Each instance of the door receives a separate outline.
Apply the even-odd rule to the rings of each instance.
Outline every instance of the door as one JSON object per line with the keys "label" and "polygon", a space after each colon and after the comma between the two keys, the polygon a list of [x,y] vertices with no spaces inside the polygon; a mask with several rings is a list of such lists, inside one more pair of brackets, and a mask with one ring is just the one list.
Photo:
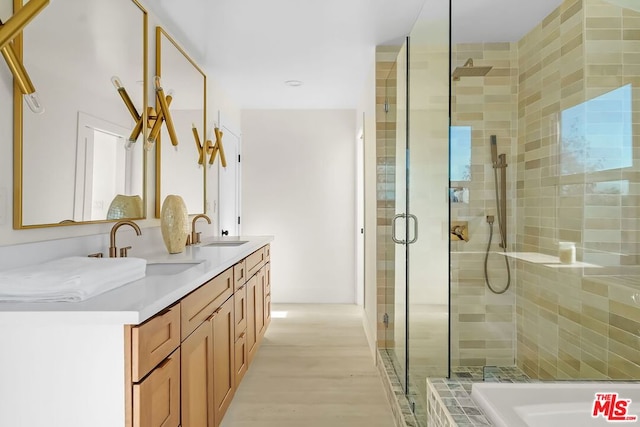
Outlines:
{"label": "door", "polygon": [[403,389],[407,391],[408,365],[408,350],[407,345],[408,327],[408,309],[407,298],[408,284],[407,265],[409,226],[407,219],[408,206],[407,189],[408,148],[407,133],[407,47],[405,43],[398,54],[396,64],[396,74],[390,77],[391,84],[387,85],[387,99],[396,101],[387,103],[387,122],[395,124],[395,163],[394,167],[395,179],[395,214],[392,220],[392,239],[395,244],[394,271],[395,278],[394,294],[393,335],[390,356]]}
{"label": "door", "polygon": [[[408,102],[406,204],[410,220],[406,227],[410,230],[408,239],[412,244],[407,245],[407,282],[406,304],[409,321],[407,325],[408,371],[407,382],[408,398],[413,401],[419,425],[423,426],[426,419],[426,379],[449,376],[449,318],[450,314],[449,295],[449,150],[450,72],[449,21],[446,13],[438,24],[434,24],[433,10],[425,7],[410,35],[407,51],[407,98]],[[461,304],[483,304],[471,298]],[[417,239],[417,222],[416,217],[420,220],[420,238]],[[470,340],[476,339],[472,330],[468,330]],[[470,208],[465,215],[475,215],[474,210]],[[476,267],[467,266],[471,271]]]}
{"label": "door", "polygon": [[227,162],[227,167],[219,167],[219,217],[220,231],[221,235],[227,235],[236,236],[240,235],[241,231],[240,194],[240,167],[241,163],[240,150],[240,132],[229,125],[222,123],[221,128],[223,135],[223,144]]}

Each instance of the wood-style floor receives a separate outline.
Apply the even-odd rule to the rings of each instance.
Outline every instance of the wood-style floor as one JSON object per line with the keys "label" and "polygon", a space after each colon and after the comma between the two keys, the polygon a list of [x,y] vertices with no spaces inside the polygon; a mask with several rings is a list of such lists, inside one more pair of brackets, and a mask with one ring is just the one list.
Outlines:
{"label": "wood-style floor", "polygon": [[[257,354],[242,382],[222,423],[223,427],[394,427],[393,417],[364,334],[360,309],[351,305],[273,305],[274,317]],[[286,318],[275,317],[281,313],[286,313]]]}

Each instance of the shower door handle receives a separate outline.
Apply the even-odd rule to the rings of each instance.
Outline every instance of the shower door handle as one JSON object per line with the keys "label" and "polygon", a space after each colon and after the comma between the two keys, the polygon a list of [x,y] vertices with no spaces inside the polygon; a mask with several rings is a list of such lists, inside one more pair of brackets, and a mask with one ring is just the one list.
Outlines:
{"label": "shower door handle", "polygon": [[[412,214],[408,214],[402,213],[403,214],[398,214],[393,217],[392,224],[392,239],[395,243],[400,244],[411,244],[416,242],[418,238],[418,220],[416,216]],[[406,240],[398,239],[396,235],[396,226],[398,218],[412,219],[414,224],[413,231],[413,236],[410,240]]]}
{"label": "shower door handle", "polygon": [[393,217],[392,222],[392,240],[397,244],[405,244],[408,243],[404,240],[397,239],[396,234],[396,223],[398,218],[406,218],[407,216],[406,214],[402,213],[403,214],[398,214]]}
{"label": "shower door handle", "polygon": [[418,238],[418,220],[416,216],[412,214],[409,214],[405,216],[413,220],[413,224],[414,224],[413,230],[414,230],[413,238],[407,241],[408,245],[416,242]]}

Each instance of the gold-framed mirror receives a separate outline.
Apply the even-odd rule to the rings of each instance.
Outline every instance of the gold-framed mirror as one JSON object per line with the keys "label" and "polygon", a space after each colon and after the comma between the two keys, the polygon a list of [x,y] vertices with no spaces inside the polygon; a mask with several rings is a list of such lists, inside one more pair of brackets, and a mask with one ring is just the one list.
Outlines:
{"label": "gold-framed mirror", "polygon": [[[135,142],[126,147],[136,123],[111,79],[117,75],[143,121],[146,111],[147,39],[147,11],[135,0],[66,0],[52,2],[27,26],[15,41],[15,48],[35,86],[45,110],[42,114],[35,114],[26,107],[19,89],[14,86],[14,228],[18,229],[100,222],[124,218],[139,219],[145,217],[145,159],[143,143],[147,131],[145,125]],[[14,0],[14,10],[20,10],[24,0]]]}
{"label": "gold-framed mirror", "polygon": [[199,164],[199,154],[193,134],[193,125],[197,130],[201,143],[206,141],[206,74],[174,39],[161,27],[156,27],[156,76],[159,76],[165,93],[174,93],[169,108],[175,130],[178,145],[174,147],[169,136],[166,124],[162,125],[160,136],[156,143],[156,217],[160,216],[161,205],[167,195],[175,194],[183,198],[189,214],[205,213],[205,166]]}

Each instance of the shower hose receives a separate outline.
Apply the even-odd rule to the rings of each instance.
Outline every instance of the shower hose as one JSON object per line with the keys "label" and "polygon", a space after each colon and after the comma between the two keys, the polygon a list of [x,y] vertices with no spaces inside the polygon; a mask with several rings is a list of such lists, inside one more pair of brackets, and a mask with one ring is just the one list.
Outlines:
{"label": "shower hose", "polygon": [[[493,234],[493,221],[488,221],[490,228],[490,234],[484,261],[484,271],[486,284],[490,291],[496,294],[504,294],[510,287],[511,276],[509,262],[507,256],[504,256],[507,272],[507,283],[503,290],[496,291],[491,285],[488,273],[488,260]],[[495,186],[496,202],[498,215],[497,213],[498,226],[502,242],[506,243],[506,236],[503,236],[503,229],[501,225],[507,218],[502,218],[502,214],[500,211],[500,203],[498,191],[498,181],[497,168],[494,168]],[[506,245],[505,243],[503,248],[506,252]]]}

